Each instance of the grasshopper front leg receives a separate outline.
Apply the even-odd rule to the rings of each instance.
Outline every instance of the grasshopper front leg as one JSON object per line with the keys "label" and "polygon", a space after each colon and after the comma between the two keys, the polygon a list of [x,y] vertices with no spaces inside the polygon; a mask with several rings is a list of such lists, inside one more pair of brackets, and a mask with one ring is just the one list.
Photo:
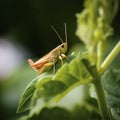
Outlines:
{"label": "grasshopper front leg", "polygon": [[59,57],[59,58],[61,62],[62,67],[63,65],[63,58],[66,58],[69,62],[70,60],[65,54],[61,54]]}
{"label": "grasshopper front leg", "polygon": [[61,57],[64,58],[66,58],[69,62],[70,60],[65,54],[61,54]]}
{"label": "grasshopper front leg", "polygon": [[59,56],[59,58],[61,62],[61,66],[63,66],[63,60],[62,56]]}

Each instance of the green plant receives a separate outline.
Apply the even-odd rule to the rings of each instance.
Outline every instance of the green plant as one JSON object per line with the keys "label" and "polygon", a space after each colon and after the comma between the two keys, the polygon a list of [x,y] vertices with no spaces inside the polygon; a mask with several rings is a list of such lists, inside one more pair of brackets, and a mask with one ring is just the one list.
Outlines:
{"label": "green plant", "polygon": [[[27,120],[33,119],[37,120],[40,113],[42,109],[46,107],[51,108],[57,104],[63,97],[73,89],[81,85],[85,85],[89,88],[88,84],[92,84],[95,88],[94,91],[96,94],[98,104],[100,113],[103,120],[111,120],[116,118],[120,115],[117,114],[118,112],[120,100],[120,95],[118,91],[120,84],[120,80],[119,73],[120,69],[109,70],[108,67],[119,52],[120,50],[120,41],[117,44],[104,60],[103,59],[105,48],[108,42],[109,37],[113,34],[113,30],[111,24],[116,14],[118,7],[118,0],[108,0],[110,1],[104,0],[85,0],[84,5],[84,10],[79,14],[77,14],[77,28],[76,35],[82,40],[84,44],[87,49],[87,52],[83,52],[76,56],[70,55],[69,58],[72,58],[71,62],[65,64],[57,71],[55,75],[51,73],[44,73],[35,79],[31,81],[31,82],[26,89],[23,94],[19,104],[17,112],[22,112],[26,110],[30,109],[30,114],[25,117],[21,119],[29,119]],[[91,104],[88,104],[87,99],[90,98],[89,89],[87,91],[87,97],[85,97],[83,102],[86,106],[91,108]],[[106,92],[106,99],[105,96],[104,89],[101,82],[101,78],[104,84]],[[96,111],[96,107],[92,107],[92,111]],[[114,89],[112,86],[113,83],[116,87]],[[117,97],[115,96],[117,93]],[[89,120],[91,119],[93,118],[89,118]],[[99,115],[99,112],[95,112],[98,113]],[[106,100],[107,97],[107,102]]]}

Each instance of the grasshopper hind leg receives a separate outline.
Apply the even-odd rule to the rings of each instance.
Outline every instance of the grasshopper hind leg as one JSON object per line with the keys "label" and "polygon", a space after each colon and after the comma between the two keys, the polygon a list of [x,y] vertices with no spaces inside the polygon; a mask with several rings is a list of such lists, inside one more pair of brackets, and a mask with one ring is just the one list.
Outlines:
{"label": "grasshopper hind leg", "polygon": [[34,63],[32,59],[28,59],[28,62],[31,68],[33,68],[37,73],[38,71],[38,69],[34,67],[33,66]]}
{"label": "grasshopper hind leg", "polygon": [[43,66],[38,69],[38,73],[40,74],[44,72],[46,70],[53,66],[55,64],[52,62],[50,62],[43,65]]}

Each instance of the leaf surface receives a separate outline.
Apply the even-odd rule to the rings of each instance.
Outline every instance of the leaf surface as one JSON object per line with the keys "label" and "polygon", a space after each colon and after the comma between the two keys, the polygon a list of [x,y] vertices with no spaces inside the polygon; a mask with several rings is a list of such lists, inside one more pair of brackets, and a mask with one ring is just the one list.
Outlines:
{"label": "leaf surface", "polygon": [[107,72],[103,75],[102,79],[104,87],[107,92],[107,95],[106,96],[108,104],[112,107],[116,108],[120,108],[120,69],[111,69],[113,70],[105,71]]}

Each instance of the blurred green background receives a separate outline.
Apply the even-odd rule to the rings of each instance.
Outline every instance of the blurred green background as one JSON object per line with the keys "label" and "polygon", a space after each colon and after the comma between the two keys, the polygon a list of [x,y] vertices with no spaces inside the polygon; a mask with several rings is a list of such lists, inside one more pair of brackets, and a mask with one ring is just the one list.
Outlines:
{"label": "blurred green background", "polygon": [[[21,95],[23,91],[29,82],[37,75],[29,66],[26,59],[31,58],[35,59],[44,55],[55,47],[60,44],[60,41],[54,32],[51,28],[51,24],[56,28],[58,32],[62,37],[63,39],[65,38],[64,33],[64,23],[67,22],[68,42],[69,48],[73,47],[72,46],[80,43],[78,38],[75,36],[76,24],[76,19],[75,14],[79,12],[83,9],[83,0],[50,0],[52,1],[44,0],[0,0],[0,118],[3,120],[13,120],[17,117],[22,115],[20,114],[16,114],[17,105]],[[120,9],[112,25],[114,28],[115,33],[111,41],[111,46],[113,43],[115,44],[120,36]]]}

